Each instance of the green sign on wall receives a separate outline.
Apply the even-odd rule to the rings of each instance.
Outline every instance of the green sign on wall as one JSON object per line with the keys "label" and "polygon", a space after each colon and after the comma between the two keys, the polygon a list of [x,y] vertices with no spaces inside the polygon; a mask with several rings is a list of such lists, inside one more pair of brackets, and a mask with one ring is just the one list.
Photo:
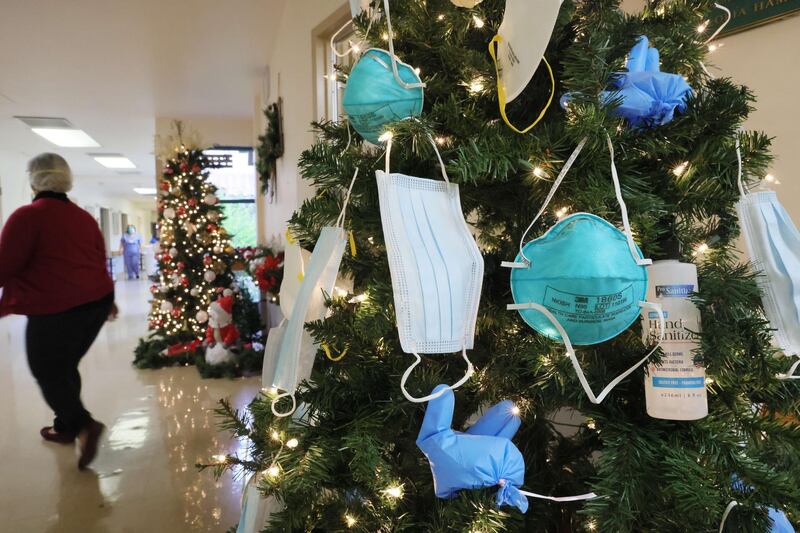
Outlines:
{"label": "green sign on wall", "polygon": [[[722,34],[723,35],[737,32],[774,21],[800,11],[800,0],[722,0],[722,4],[732,11],[733,18]],[[719,21],[725,20],[723,15]]]}

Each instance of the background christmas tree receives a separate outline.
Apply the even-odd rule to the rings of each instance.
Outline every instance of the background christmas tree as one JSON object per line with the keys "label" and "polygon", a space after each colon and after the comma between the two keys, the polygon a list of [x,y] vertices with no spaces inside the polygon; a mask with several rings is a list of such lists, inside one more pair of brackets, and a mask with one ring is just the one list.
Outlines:
{"label": "background christmas tree", "polygon": [[[319,140],[301,156],[300,169],[318,190],[292,217],[289,228],[306,248],[312,249],[322,226],[334,223],[354,167],[362,170],[352,192],[347,223],[357,242],[358,254],[344,256],[342,272],[353,277],[356,294],[330,300],[331,314],[324,322],[307,325],[317,340],[347,355],[336,363],[319,351],[311,380],[301,385],[297,399],[309,405],[303,419],[274,419],[268,397],[260,396],[250,407],[252,418],[222,405],[223,427],[252,442],[250,457],[216,461],[217,471],[236,465],[257,474],[260,489],[284,503],[284,510],[272,515],[268,531],[698,531],[716,531],[727,503],[738,500],[725,531],[768,531],[767,506],[783,509],[796,521],[800,515],[800,436],[798,384],[775,379],[788,363],[775,356],[754,275],[734,250],[739,231],[734,205],[738,199],[735,139],[741,140],[746,177],[754,185],[767,170],[770,140],[764,133],[738,131],[754,104],[752,93],[728,79],[713,79],[705,73],[707,20],[714,15],[713,1],[653,1],[637,16],[624,15],[615,0],[563,4],[546,55],[555,72],[557,96],[569,91],[575,96],[567,111],[553,106],[532,133],[517,136],[499,118],[494,68],[486,48],[502,20],[504,1],[485,0],[473,9],[456,8],[449,0],[391,2],[396,51],[402,60],[420,69],[426,85],[422,119],[393,124],[392,171],[439,179],[427,133],[435,136],[452,182],[459,183],[464,214],[477,230],[486,266],[474,349],[470,353],[476,375],[456,392],[455,429],[482,407],[508,397],[521,409],[522,427],[513,440],[526,458],[525,488],[542,494],[571,495],[592,490],[603,497],[586,502],[562,504],[533,500],[527,513],[494,506],[495,489],[464,491],[452,501],[435,498],[429,464],[415,444],[425,406],[406,402],[399,388],[400,376],[413,359],[399,347],[374,171],[382,167],[381,153],[349,139],[345,124],[318,123]],[[646,257],[661,259],[678,242],[683,260],[698,264],[702,329],[697,357],[707,367],[709,416],[691,423],[648,418],[644,406],[643,367],[624,380],[600,406],[590,403],[577,380],[562,346],[536,333],[504,306],[510,302],[509,273],[499,262],[516,257],[519,237],[542,204],[556,174],[581,138],[589,141],[531,237],[539,236],[566,212],[592,212],[616,224],[621,221],[610,176],[606,131],[617,149],[617,165],[636,238]],[[667,125],[633,130],[596,101],[612,73],[624,70],[626,55],[641,34],[661,53],[662,70],[684,75],[694,90],[686,110]],[[578,356],[595,390],[626,369],[645,352],[639,323],[610,341],[578,349]],[[457,356],[426,357],[409,382],[415,396],[429,393],[437,383],[454,383],[465,371]],[[531,122],[546,103],[550,82],[542,68],[510,112],[515,123]],[[384,17],[369,32],[370,45],[383,48]],[[579,413],[568,432],[552,421],[570,410]],[[367,31],[368,16],[355,19],[361,36]],[[751,490],[732,487],[735,475]]]}
{"label": "background christmas tree", "polygon": [[208,181],[209,162],[200,149],[184,138],[182,125],[176,123],[176,135],[168,140],[174,144],[170,154],[165,159],[162,178],[159,182],[158,206],[159,246],[157,282],[150,288],[153,296],[149,318],[150,337],[137,348],[135,364],[142,368],[194,361],[195,349],[166,355],[162,352],[172,346],[176,352],[182,346],[189,348],[193,343],[204,337],[207,325],[207,312],[209,305],[220,292],[231,285],[234,279],[231,268],[236,258],[236,253],[222,224],[224,219],[214,185]]}

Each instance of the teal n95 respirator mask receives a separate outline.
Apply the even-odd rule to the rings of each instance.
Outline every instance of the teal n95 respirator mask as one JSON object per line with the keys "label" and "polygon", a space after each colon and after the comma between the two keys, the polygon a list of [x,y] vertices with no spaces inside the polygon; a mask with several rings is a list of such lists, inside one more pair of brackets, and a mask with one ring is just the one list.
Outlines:
{"label": "teal n95 respirator mask", "polygon": [[[588,213],[577,213],[566,217],[553,226],[543,236],[526,243],[525,238],[544,211],[586,142],[582,140],[563,167],[538,213],[521,237],[519,253],[513,262],[503,262],[503,266],[511,268],[511,289],[514,302],[507,309],[518,311],[525,322],[539,333],[564,344],[580,382],[592,403],[600,403],[615,386],[647,360],[660,344],[664,329],[664,318],[660,306],[646,301],[648,278],[646,266],[652,262],[645,258],[633,239],[614,161],[613,145],[607,136],[607,142],[611,157],[611,173],[622,216],[624,232],[601,217]],[[575,353],[573,345],[594,345],[614,338],[639,319],[642,308],[650,308],[660,321],[659,342],[643,358],[609,383],[598,395],[594,394],[585,377]]]}

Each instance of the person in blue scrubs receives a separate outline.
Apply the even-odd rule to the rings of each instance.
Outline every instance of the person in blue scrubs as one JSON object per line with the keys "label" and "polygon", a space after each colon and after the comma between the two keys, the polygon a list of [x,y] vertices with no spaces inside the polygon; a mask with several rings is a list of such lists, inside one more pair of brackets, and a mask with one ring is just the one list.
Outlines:
{"label": "person in blue scrubs", "polygon": [[135,226],[129,225],[125,233],[122,237],[120,243],[120,251],[123,255],[128,279],[139,279],[140,271],[141,239],[136,232]]}

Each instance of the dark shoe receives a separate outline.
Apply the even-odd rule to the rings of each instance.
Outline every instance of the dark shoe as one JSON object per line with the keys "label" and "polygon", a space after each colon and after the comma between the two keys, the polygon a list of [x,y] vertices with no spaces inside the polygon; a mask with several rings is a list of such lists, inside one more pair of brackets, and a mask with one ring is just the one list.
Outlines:
{"label": "dark shoe", "polygon": [[39,431],[42,438],[48,441],[63,444],[72,444],[77,436],[71,433],[61,433],[56,431],[53,426],[48,426],[43,428]]}
{"label": "dark shoe", "polygon": [[80,456],[78,464],[78,469],[83,470],[93,461],[96,456],[100,439],[105,429],[103,424],[95,420],[91,420],[87,426],[83,429],[79,435],[80,441]]}

